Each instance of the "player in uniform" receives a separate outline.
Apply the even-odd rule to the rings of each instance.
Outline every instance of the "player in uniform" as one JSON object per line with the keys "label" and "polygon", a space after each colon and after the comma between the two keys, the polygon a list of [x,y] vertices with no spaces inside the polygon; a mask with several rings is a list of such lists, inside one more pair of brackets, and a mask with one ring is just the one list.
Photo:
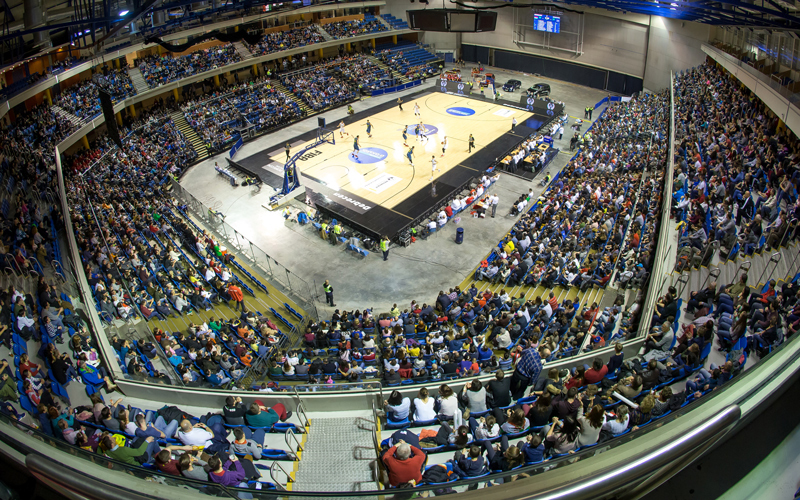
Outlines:
{"label": "player in uniform", "polygon": [[345,125],[343,121],[340,121],[339,126],[340,132],[340,136],[342,139],[345,135],[349,135],[350,134],[345,131]]}
{"label": "player in uniform", "polygon": [[419,141],[421,136],[420,125],[421,124],[417,124],[415,127],[414,131],[416,138],[417,141]]}
{"label": "player in uniform", "polygon": [[442,143],[442,155],[440,156],[444,157],[448,145],[446,136],[444,136]]}
{"label": "player in uniform", "polygon": [[406,156],[408,159],[409,163],[413,166],[414,146],[410,147],[406,154]]}
{"label": "player in uniform", "polygon": [[352,155],[357,159],[359,159],[358,152],[360,147],[359,146],[359,137],[357,134],[354,139],[353,150]]}
{"label": "player in uniform", "polygon": [[416,104],[415,102],[414,108],[414,112],[415,116],[420,116],[420,109],[417,102]]}
{"label": "player in uniform", "polygon": [[432,171],[431,180],[433,180],[435,171],[436,172],[440,172],[441,170],[437,168],[437,160],[435,159],[435,155],[432,155],[431,159]]}
{"label": "player in uniform", "polygon": [[402,132],[402,134],[404,146],[408,147],[407,140],[407,126],[404,126]]}
{"label": "player in uniform", "polygon": [[373,137],[371,135],[372,125],[369,120],[367,120],[366,125],[366,130],[369,138]]}
{"label": "player in uniform", "polygon": [[426,142],[429,138],[425,135],[427,131],[426,127],[421,121],[419,125],[418,133],[420,140],[424,139]]}

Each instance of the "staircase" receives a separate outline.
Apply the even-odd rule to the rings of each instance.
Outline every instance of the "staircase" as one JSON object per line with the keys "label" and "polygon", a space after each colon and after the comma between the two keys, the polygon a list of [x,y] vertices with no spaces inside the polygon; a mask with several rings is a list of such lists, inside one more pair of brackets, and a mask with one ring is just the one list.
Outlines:
{"label": "staircase", "polygon": [[136,90],[137,94],[141,94],[145,92],[150,90],[149,86],[146,82],[139,68],[128,68],[128,74]]}
{"label": "staircase", "polygon": [[244,61],[250,59],[254,57],[251,51],[240,41],[238,42],[234,42],[233,44],[235,47],[243,62]]}
{"label": "staircase", "polygon": [[313,113],[313,110],[301,99],[278,82],[277,78],[269,83],[277,90],[281,92],[287,96],[291,100],[298,104],[301,110],[307,115]]}
{"label": "staircase", "polygon": [[363,418],[313,418],[313,425],[309,426],[307,437],[295,477],[293,491],[320,491],[343,492],[369,490],[375,490],[377,486],[372,471],[372,463],[377,459],[373,436],[375,431],[371,412],[365,410]]}
{"label": "staircase", "polygon": [[314,27],[319,34],[321,34],[326,41],[331,41],[336,39],[330,35],[321,25],[316,25],[315,23]]}
{"label": "staircase", "polygon": [[203,160],[209,156],[208,149],[203,141],[186,120],[182,112],[178,111],[171,114],[171,118],[184,137],[192,143],[194,149],[197,153],[197,160]]}
{"label": "staircase", "polygon": [[383,16],[378,15],[374,17],[381,22],[384,26],[386,26],[389,31],[392,31],[396,29],[387,21],[387,20],[383,18]]}
{"label": "staircase", "polygon": [[400,73],[393,70],[378,58],[374,56],[368,56],[371,61],[379,67],[387,71],[402,84],[408,83],[410,80],[406,77]]}
{"label": "staircase", "polygon": [[58,105],[54,105],[50,107],[53,111],[53,112],[65,118],[78,127],[82,126],[84,122],[77,116],[65,110]]}
{"label": "staircase", "polygon": [[[682,273],[673,273],[664,283],[660,295],[665,294],[669,285],[676,286],[680,294],[684,301],[688,300],[690,292],[699,290],[705,286],[713,280],[717,282],[718,287],[735,282],[742,271],[740,266],[750,263],[748,274],[748,285],[759,290],[771,279],[778,281],[792,279],[800,270],[800,242],[794,241],[778,250],[774,249],[769,252],[756,253],[751,256],[743,256],[732,260]],[[716,274],[718,269],[719,275],[715,278],[709,277],[712,272]],[[686,286],[682,287],[682,281],[688,279]]]}

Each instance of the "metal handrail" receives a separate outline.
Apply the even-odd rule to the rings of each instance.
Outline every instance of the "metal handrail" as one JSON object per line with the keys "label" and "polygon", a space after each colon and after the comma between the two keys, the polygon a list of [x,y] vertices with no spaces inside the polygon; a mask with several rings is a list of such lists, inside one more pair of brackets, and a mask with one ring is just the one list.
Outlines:
{"label": "metal handrail", "polygon": [[304,401],[298,397],[298,403],[296,407],[297,412],[299,417],[304,421],[303,425],[306,427],[310,427],[310,420],[307,415]]}
{"label": "metal handrail", "polygon": [[283,491],[289,491],[283,483],[282,483],[275,477],[274,470],[276,466],[285,474],[287,478],[287,482],[293,482],[292,478],[286,471],[281,464],[274,460],[269,469],[270,476],[273,481],[276,485],[278,487]]}
{"label": "metal handrail", "polygon": [[713,277],[715,282],[721,273],[721,269],[718,267],[709,270],[709,272],[704,281],[702,284],[701,289],[705,288],[707,283],[708,283],[709,278]]}
{"label": "metal handrail", "polygon": [[778,264],[782,258],[782,254],[779,252],[774,252],[770,257],[770,258],[762,271],[762,274],[760,275],[758,280],[756,280],[755,285],[757,286],[761,283],[761,279],[766,272],[770,264],[774,262],[775,264],[772,272],[774,273],[777,268]]}
{"label": "metal handrail", "polygon": [[779,248],[784,245],[785,239],[789,229],[792,227],[792,224],[797,224],[798,220],[797,218],[793,218],[793,219],[789,221],[784,230],[783,233],[776,246],[776,248]]}
{"label": "metal handrail", "polygon": [[289,439],[289,435],[291,435],[295,442],[297,446],[297,450],[300,451],[304,451],[303,447],[291,428],[287,428],[285,435],[285,441],[290,450],[291,448],[291,443]]}
{"label": "metal handrail", "polygon": [[737,269],[736,273],[734,274],[733,278],[734,279],[730,282],[734,284],[738,282],[739,276],[741,271],[743,270],[745,275],[746,274],[748,273],[752,265],[751,261],[747,260],[747,261],[742,262]]}
{"label": "metal handrail", "polygon": [[681,274],[678,279],[676,284],[680,287],[677,291],[677,297],[681,297],[685,288],[688,284],[689,279],[689,275],[688,273],[686,274]]}
{"label": "metal handrail", "polygon": [[706,249],[704,250],[703,255],[701,261],[701,267],[705,261],[706,263],[706,259],[708,255],[710,249],[715,249],[711,252],[712,258],[714,254],[719,248],[719,241],[715,240],[711,242],[710,242],[706,245]]}

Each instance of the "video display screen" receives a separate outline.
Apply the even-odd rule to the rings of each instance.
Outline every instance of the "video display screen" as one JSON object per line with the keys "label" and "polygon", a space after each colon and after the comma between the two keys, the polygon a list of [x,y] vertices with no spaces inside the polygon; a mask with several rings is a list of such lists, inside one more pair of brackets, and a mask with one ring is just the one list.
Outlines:
{"label": "video display screen", "polygon": [[534,30],[547,32],[552,33],[560,33],[560,17],[556,16],[541,14],[534,14]]}

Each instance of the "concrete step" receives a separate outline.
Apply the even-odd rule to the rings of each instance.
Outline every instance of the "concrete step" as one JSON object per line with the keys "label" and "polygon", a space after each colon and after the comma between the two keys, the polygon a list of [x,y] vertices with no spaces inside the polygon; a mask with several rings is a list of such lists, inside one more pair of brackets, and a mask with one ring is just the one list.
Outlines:
{"label": "concrete step", "polygon": [[197,154],[198,159],[206,159],[209,155],[208,148],[206,147],[204,142],[192,127],[187,122],[182,112],[178,111],[173,113],[170,115],[177,128],[179,129],[184,136],[192,145]]}
{"label": "concrete step", "polygon": [[254,57],[252,53],[248,48],[242,41],[232,43],[243,61],[246,60],[251,59]]}
{"label": "concrete step", "polygon": [[139,68],[128,68],[128,74],[138,94],[148,91],[150,88],[146,82]]}
{"label": "concrete step", "polygon": [[65,110],[58,105],[54,105],[51,107],[55,113],[65,118],[75,125],[80,127],[83,123],[83,120],[79,117]]}
{"label": "concrete step", "polygon": [[323,38],[327,41],[331,41],[336,39],[330,35],[321,25],[315,25],[317,24],[313,25],[316,31],[323,36]]}
{"label": "concrete step", "polygon": [[270,84],[274,87],[274,88],[287,96],[291,100],[298,104],[302,110],[306,111],[307,113],[311,113],[312,111],[310,107],[306,105],[306,103],[296,95],[290,91],[276,80]]}
{"label": "concrete step", "polygon": [[[294,486],[294,491],[356,491],[375,488],[371,465],[374,456],[373,431],[360,428],[353,419],[337,419],[313,418],[313,424],[309,429],[301,459],[298,465]],[[371,412],[365,412],[365,417]]]}
{"label": "concrete step", "polygon": [[379,15],[375,17],[385,26],[386,26],[389,31],[393,31],[394,29],[391,24],[382,17],[382,16]]}
{"label": "concrete step", "polygon": [[[398,72],[393,70],[378,58],[374,56],[369,56],[370,60],[378,66],[383,69],[388,71],[392,74],[394,78],[397,78],[400,82],[402,84],[408,83],[410,80],[406,77]],[[385,23],[384,19],[381,21]]]}

